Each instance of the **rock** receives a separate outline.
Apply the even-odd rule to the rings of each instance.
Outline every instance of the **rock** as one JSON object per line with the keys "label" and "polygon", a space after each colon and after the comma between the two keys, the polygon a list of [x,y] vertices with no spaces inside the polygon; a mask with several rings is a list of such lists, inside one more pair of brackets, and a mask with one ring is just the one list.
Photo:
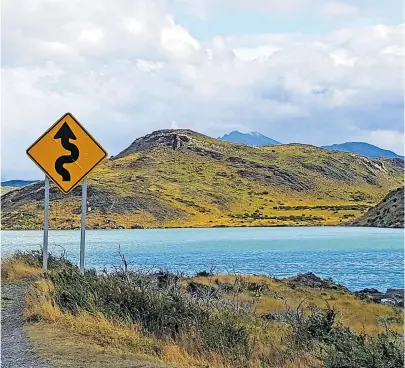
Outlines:
{"label": "rock", "polygon": [[372,288],[366,288],[361,290],[356,292],[356,293],[363,294],[381,294],[381,293],[378,289]]}
{"label": "rock", "polygon": [[370,300],[371,302],[378,303],[400,307],[404,307],[404,289],[389,289],[384,293],[381,292],[374,288],[368,288],[361,290],[354,293],[357,297],[363,300],[366,299]]}
{"label": "rock", "polygon": [[404,187],[399,188],[391,191],[387,195],[381,202],[374,207],[370,208],[364,215],[354,221],[352,225],[357,226],[387,227],[392,228],[404,228]]}
{"label": "rock", "polygon": [[131,226],[131,229],[144,229],[144,226],[143,226],[139,224],[135,224]]}
{"label": "rock", "polygon": [[283,281],[287,282],[290,287],[294,288],[298,286],[305,286],[313,288],[332,289],[337,290],[348,291],[347,288],[339,284],[334,283],[332,279],[322,279],[313,273],[309,272],[310,273],[300,274],[296,276],[284,279]]}
{"label": "rock", "polygon": [[404,289],[387,289],[386,293],[384,294],[388,296],[389,295],[397,298],[401,298],[404,299]]}
{"label": "rock", "polygon": [[392,306],[396,306],[397,304],[396,300],[394,299],[388,298],[384,298],[380,300],[381,304],[390,305]]}

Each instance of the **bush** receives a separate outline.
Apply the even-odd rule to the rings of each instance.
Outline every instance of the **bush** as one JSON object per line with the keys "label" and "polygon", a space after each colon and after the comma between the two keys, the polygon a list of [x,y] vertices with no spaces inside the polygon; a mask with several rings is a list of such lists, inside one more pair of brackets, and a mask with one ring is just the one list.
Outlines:
{"label": "bush", "polygon": [[393,333],[370,336],[363,334],[358,335],[354,333],[348,328],[335,323],[336,311],[330,308],[322,310],[313,309],[309,316],[305,317],[304,312],[297,309],[297,314],[298,318],[290,319],[290,323],[293,329],[293,341],[302,349],[313,349],[317,345],[321,352],[319,358],[325,363],[324,368],[400,368],[404,367],[404,358],[403,341],[400,335]]}
{"label": "bush", "polygon": [[388,336],[384,334],[380,334],[376,336],[356,335],[349,330],[341,328],[334,331],[334,339],[326,349],[325,368],[340,368],[347,367],[360,368],[364,367],[371,368],[400,368],[404,367],[404,355],[402,338],[398,335]]}
{"label": "bush", "polygon": [[202,330],[203,342],[205,350],[215,352],[232,360],[237,360],[248,361],[251,355],[251,350],[250,339],[251,333],[244,319],[236,316],[234,313],[224,312],[210,316],[208,323],[204,325]]}
{"label": "bush", "polygon": [[213,275],[212,273],[204,270],[204,271],[197,272],[196,275],[198,277],[208,277]]}
{"label": "bush", "polygon": [[63,267],[49,275],[55,287],[54,294],[54,300],[62,311],[77,314],[81,311],[86,311],[94,314],[101,313],[107,317],[120,321],[138,324],[146,335],[178,342],[185,337],[189,340],[188,345],[200,351],[217,353],[227,359],[233,360],[237,358],[247,360],[250,353],[250,333],[244,321],[248,320],[248,316],[242,311],[236,312],[229,303],[208,294],[201,297],[196,293],[189,292],[187,288],[180,285],[178,276],[170,274],[164,274],[165,282],[162,282],[162,273],[150,274],[139,272],[132,272],[116,271],[111,273],[105,272],[98,274],[93,270],[87,270],[83,276],[76,268]]}

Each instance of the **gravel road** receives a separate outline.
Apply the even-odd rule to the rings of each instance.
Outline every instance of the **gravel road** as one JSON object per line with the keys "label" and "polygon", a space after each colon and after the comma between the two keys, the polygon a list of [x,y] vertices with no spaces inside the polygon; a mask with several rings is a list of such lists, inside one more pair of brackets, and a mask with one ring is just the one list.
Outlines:
{"label": "gravel road", "polygon": [[34,353],[29,339],[23,328],[24,293],[27,287],[27,283],[6,283],[1,286],[2,295],[1,306],[2,311],[1,318],[1,368],[49,368],[52,366]]}

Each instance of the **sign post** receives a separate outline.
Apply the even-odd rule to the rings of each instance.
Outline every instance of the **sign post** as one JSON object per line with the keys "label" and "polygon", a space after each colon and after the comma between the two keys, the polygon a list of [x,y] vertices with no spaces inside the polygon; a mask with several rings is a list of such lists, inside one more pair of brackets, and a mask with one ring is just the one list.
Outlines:
{"label": "sign post", "polygon": [[50,180],[65,194],[69,193],[82,182],[82,204],[81,227],[80,254],[80,272],[84,272],[85,239],[87,196],[87,175],[99,164],[105,159],[107,153],[103,148],[77,120],[72,114],[66,113],[57,121],[26,150],[27,154],[39,167],[45,174],[45,198],[44,221],[43,262],[43,270],[47,271],[48,251],[48,232],[49,210],[49,194]]}
{"label": "sign post", "polygon": [[82,202],[81,223],[81,231],[80,252],[80,269],[81,273],[84,273],[84,269],[85,247],[85,236],[86,222],[87,200],[87,178],[85,178],[82,184]]}
{"label": "sign post", "polygon": [[48,254],[48,234],[49,212],[49,190],[50,184],[49,179],[45,174],[44,193],[44,198],[45,196],[44,203],[44,224],[43,245],[43,272],[47,272]]}

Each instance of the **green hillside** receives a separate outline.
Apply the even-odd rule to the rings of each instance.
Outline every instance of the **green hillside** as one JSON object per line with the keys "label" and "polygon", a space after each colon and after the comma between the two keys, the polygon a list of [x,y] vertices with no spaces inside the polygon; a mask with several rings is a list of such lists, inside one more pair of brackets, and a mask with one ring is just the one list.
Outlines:
{"label": "green hillside", "polygon": [[[264,147],[252,147],[220,141],[189,130],[161,130],[138,139],[120,154],[106,161],[90,175],[88,189],[89,203],[87,224],[91,228],[183,227],[212,226],[274,226],[297,225],[332,225],[349,222],[383,199],[391,189],[399,187],[403,182],[403,161],[398,159],[370,159],[351,153],[333,152],[307,145],[295,144]],[[44,190],[43,181],[1,196],[3,229],[38,229],[42,227]],[[55,188],[51,188],[50,227],[55,228],[75,228],[80,226],[81,187],[77,187],[70,195],[64,195]]]}

